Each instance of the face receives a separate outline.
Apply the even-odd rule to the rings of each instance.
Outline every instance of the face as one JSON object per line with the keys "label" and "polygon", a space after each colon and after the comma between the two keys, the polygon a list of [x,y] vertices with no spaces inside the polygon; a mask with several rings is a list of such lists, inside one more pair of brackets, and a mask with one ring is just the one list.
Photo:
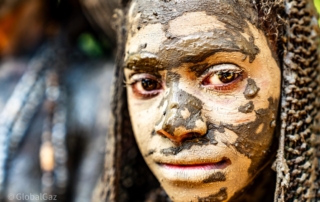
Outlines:
{"label": "face", "polygon": [[254,20],[254,14],[242,12],[240,5],[227,1],[214,1],[215,6],[210,6],[213,1],[196,1],[187,3],[177,0],[168,2],[162,1],[141,2],[136,1],[131,4],[128,16],[128,32],[124,58],[129,110],[136,140],[147,164],[173,201],[227,201],[242,191],[265,166],[270,159],[278,102],[280,94],[280,69],[272,53],[264,33],[246,19]]}

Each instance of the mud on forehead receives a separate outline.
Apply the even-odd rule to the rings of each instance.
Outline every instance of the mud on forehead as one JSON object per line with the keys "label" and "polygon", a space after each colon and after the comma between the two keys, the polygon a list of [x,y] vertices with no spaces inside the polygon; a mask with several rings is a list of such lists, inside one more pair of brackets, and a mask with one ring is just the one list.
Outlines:
{"label": "mud on forehead", "polygon": [[250,22],[255,25],[257,25],[258,19],[258,15],[254,8],[252,3],[247,0],[237,0],[239,1],[231,0],[133,0],[130,6],[134,6],[130,12],[131,16],[141,15],[137,25],[136,25],[138,29],[149,24],[154,24],[159,23],[164,24],[168,24],[168,22],[182,15],[187,12],[205,11],[207,15],[212,15],[216,16],[219,20],[232,28],[236,29],[243,32],[243,28],[247,28],[246,19]]}
{"label": "mud on forehead", "polygon": [[[249,62],[252,62],[260,51],[254,42],[254,38],[247,23],[248,21],[255,25],[257,20],[257,13],[246,0],[238,0],[235,4],[234,0],[179,0],[173,0],[166,2],[162,0],[149,0],[145,1],[139,0],[134,0],[130,9],[128,21],[129,31],[128,36],[134,36],[144,27],[151,24],[162,24],[161,28],[167,39],[162,41],[156,54],[159,59],[157,69],[161,68],[171,69],[175,67],[179,67],[182,63],[195,63],[200,62],[209,56],[217,52],[240,52],[249,57]],[[175,19],[189,12],[204,12],[208,15],[214,16],[218,20],[222,22],[223,27],[215,27],[215,24],[212,24],[212,30],[202,31],[204,32],[182,35],[172,32],[170,23]],[[141,57],[141,53],[148,54],[146,47],[153,43],[161,42],[156,40],[151,42],[142,38],[140,42],[135,42],[132,49],[128,47],[127,54],[129,60],[126,60],[127,66],[130,70],[132,66],[139,69],[139,64],[132,57],[137,54]],[[145,58],[143,61],[143,70],[146,67]],[[139,48],[136,49],[137,43],[141,43]],[[190,27],[195,26],[190,23]]]}

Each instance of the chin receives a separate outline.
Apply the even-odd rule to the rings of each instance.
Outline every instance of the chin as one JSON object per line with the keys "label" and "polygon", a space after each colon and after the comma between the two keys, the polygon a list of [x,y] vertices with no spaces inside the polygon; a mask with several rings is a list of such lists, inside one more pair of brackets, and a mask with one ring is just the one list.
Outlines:
{"label": "chin", "polygon": [[168,195],[174,202],[199,201],[227,201],[247,186],[249,181],[249,175],[241,175],[239,169],[236,165],[229,165],[224,168],[214,168],[213,166],[205,165],[202,166],[172,167],[164,165],[157,165],[158,167],[155,172],[158,179]]}
{"label": "chin", "polygon": [[231,186],[230,187],[230,182],[218,182],[209,184],[195,185],[192,183],[180,183],[164,182],[166,183],[162,183],[162,185],[166,192],[168,194],[172,201],[177,202],[185,202],[192,201],[196,202],[201,201],[228,201],[235,194],[237,190],[234,189],[237,187]]}

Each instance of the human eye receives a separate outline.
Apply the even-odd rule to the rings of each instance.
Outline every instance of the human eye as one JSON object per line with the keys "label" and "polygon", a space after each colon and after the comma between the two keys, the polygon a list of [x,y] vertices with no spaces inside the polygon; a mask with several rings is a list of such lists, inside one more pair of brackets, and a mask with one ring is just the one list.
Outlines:
{"label": "human eye", "polygon": [[150,74],[144,73],[138,73],[140,74],[135,74],[130,77],[128,85],[129,86],[132,88],[132,91],[135,96],[140,99],[148,99],[152,98],[156,96],[162,91],[163,87],[160,80],[156,77]]}
{"label": "human eye", "polygon": [[205,73],[202,82],[202,86],[208,88],[208,89],[212,89],[216,91],[225,91],[227,92],[236,89],[237,85],[243,78],[243,70],[239,67],[237,65],[231,64],[221,64],[219,65],[215,65],[209,68]]}

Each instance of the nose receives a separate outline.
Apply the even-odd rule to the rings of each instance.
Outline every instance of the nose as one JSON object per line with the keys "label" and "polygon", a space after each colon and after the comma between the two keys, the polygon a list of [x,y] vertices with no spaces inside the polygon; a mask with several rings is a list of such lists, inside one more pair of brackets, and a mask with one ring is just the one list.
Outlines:
{"label": "nose", "polygon": [[188,139],[202,136],[207,133],[207,126],[204,118],[202,115],[202,102],[197,98],[185,92],[181,91],[180,92],[168,99],[167,98],[168,104],[164,111],[162,119],[158,125],[155,130],[159,134],[168,138],[177,145]]}

